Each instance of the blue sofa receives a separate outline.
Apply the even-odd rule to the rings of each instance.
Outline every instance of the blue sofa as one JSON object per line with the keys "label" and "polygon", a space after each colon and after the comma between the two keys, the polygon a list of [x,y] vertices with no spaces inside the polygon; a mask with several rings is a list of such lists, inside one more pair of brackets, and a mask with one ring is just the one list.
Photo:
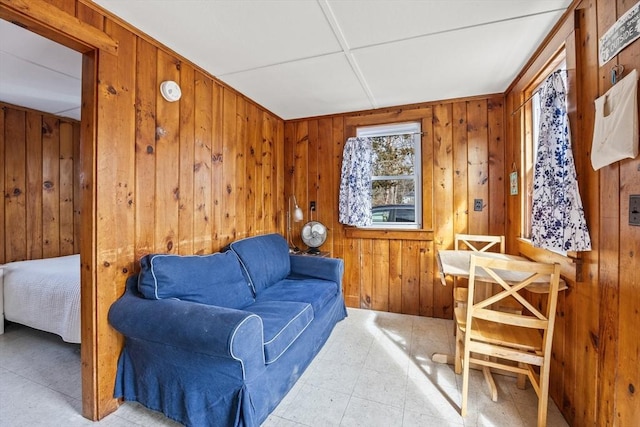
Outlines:
{"label": "blue sofa", "polygon": [[141,259],[141,272],[127,281],[125,293],[109,310],[109,323],[125,337],[125,345],[119,359],[114,396],[125,400],[136,401],[181,423],[194,426],[259,426],[295,383],[326,341],[336,323],[347,316],[342,292],[343,260],[310,256],[290,255],[285,239],[276,233],[235,241],[227,252],[201,256],[185,256],[161,254],[147,255]]}

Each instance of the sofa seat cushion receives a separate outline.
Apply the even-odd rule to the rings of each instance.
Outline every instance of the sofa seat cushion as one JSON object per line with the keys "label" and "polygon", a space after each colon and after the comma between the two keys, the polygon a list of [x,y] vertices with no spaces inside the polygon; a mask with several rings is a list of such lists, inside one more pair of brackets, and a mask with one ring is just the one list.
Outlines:
{"label": "sofa seat cushion", "polygon": [[338,286],[335,282],[316,278],[297,278],[287,278],[282,280],[257,294],[256,298],[256,302],[269,301],[291,301],[302,302],[311,304],[315,313],[319,313],[325,306],[330,301],[339,293]]}
{"label": "sofa seat cushion", "polygon": [[267,301],[262,301],[251,305],[245,308],[246,311],[256,314],[261,318],[263,323],[265,363],[268,364],[275,362],[293,343],[311,323],[314,317],[314,313],[310,304],[297,302]]}
{"label": "sofa seat cushion", "polygon": [[167,254],[151,254],[143,257],[140,262],[141,270],[138,279],[138,290],[146,299],[166,299],[170,298],[199,303],[237,309],[241,309],[254,302],[253,293],[245,278],[237,256],[231,252],[197,256],[186,256]]}

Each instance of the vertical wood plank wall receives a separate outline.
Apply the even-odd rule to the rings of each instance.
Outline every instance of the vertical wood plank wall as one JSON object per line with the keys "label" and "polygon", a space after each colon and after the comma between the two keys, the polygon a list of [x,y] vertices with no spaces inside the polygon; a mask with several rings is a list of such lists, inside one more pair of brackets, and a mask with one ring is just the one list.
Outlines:
{"label": "vertical wood plank wall", "polygon": [[4,197],[0,206],[0,263],[68,255],[79,252],[79,200],[75,196],[79,182],[76,157],[79,144],[79,122],[11,105],[0,103],[0,182]]}
{"label": "vertical wood plank wall", "polygon": [[577,267],[568,259],[529,247],[516,240],[520,233],[521,206],[517,198],[509,197],[507,201],[508,235],[508,252],[522,252],[535,259],[551,259],[561,262],[569,280],[570,289],[559,297],[558,316],[554,340],[554,360],[551,394],[571,426],[618,426],[637,425],[640,420],[640,346],[634,326],[640,322],[640,227],[629,226],[629,195],[640,194],[640,158],[623,160],[596,171],[591,167],[590,157],[595,115],[594,100],[611,88],[610,71],[615,64],[624,65],[625,72],[640,68],[640,41],[636,41],[601,68],[598,62],[598,40],[626,11],[636,4],[636,0],[584,0],[575,2],[564,19],[506,94],[507,140],[507,164],[519,163],[522,111],[511,114],[524,99],[522,90],[555,50],[565,41],[569,76],[569,111],[573,136],[572,142],[582,200],[592,241],[592,251],[580,254],[582,265]]}
{"label": "vertical wood plank wall", "polygon": [[[345,291],[350,306],[442,317],[451,317],[450,289],[440,286],[433,257],[436,249],[450,247],[455,232],[507,234],[509,251],[545,259],[550,256],[520,245],[520,201],[508,195],[504,178],[519,161],[520,116],[510,114],[524,100],[519,90],[549,49],[541,49],[539,58],[527,65],[505,97],[499,96],[448,101],[376,111],[297,120],[284,122],[184,60],[85,0],[46,0],[86,23],[103,30],[120,43],[117,57],[100,51],[96,58],[85,57],[85,71],[96,65],[95,118],[95,169],[96,240],[93,289],[84,291],[97,332],[83,376],[85,416],[100,418],[115,408],[111,394],[121,340],[105,321],[108,307],[122,292],[125,278],[136,269],[136,259],[146,252],[200,253],[216,250],[235,238],[271,231],[285,232],[285,215],[290,195],[294,193],[309,220],[308,201],[316,200],[318,208],[313,216],[330,227],[329,239],[323,248],[346,260]],[[581,191],[595,250],[583,254],[580,281],[573,265],[563,264],[563,272],[574,271],[569,290],[561,297],[554,349],[551,393],[571,425],[635,425],[640,417],[639,345],[632,326],[640,322],[639,227],[627,226],[629,194],[640,194],[640,159],[622,161],[594,173],[588,157],[594,117],[593,100],[609,88],[609,69],[619,63],[627,70],[640,67],[640,41],[636,41],[604,67],[597,66],[597,39],[637,0],[575,0],[569,15],[576,28],[573,87],[574,149]],[[432,203],[424,214],[425,231],[412,233],[354,233],[337,222],[337,196],[343,145],[359,121],[387,123],[416,111],[423,124],[423,166],[432,173],[423,175],[424,200]],[[21,172],[28,147],[10,150],[5,138],[0,141],[0,189],[13,191],[14,181],[27,189],[41,177]],[[17,253],[53,251],[29,242],[8,243],[6,226],[0,229],[0,258],[8,260]],[[20,212],[40,202],[9,195],[0,211],[0,222],[10,225]],[[184,99],[170,106],[158,96],[158,83],[169,78],[181,82]],[[24,234],[33,229],[44,236],[54,236],[51,230],[39,229],[36,221],[16,226]],[[15,131],[12,124],[7,131],[6,110],[0,110],[0,136]],[[469,210],[475,197],[488,201],[480,214]],[[68,145],[43,152],[43,156],[68,153]],[[42,169],[43,176],[55,176],[55,165]],[[44,203],[56,203],[49,193],[41,195]],[[63,178],[56,188],[60,198],[65,191]],[[299,236],[300,224],[294,223],[293,236]],[[49,206],[41,215],[50,215]]]}
{"label": "vertical wood plank wall", "polygon": [[[95,63],[97,88],[94,108],[84,108],[83,113],[94,112],[95,117],[83,118],[83,123],[93,124],[96,141],[84,141],[82,159],[88,171],[95,167],[94,182],[85,183],[96,187],[93,196],[95,214],[95,247],[89,248],[83,267],[91,270],[92,283],[83,283],[83,329],[96,330],[91,342],[83,342],[83,414],[97,420],[114,410],[113,387],[122,338],[107,323],[109,306],[123,293],[126,278],[138,269],[138,258],[150,252],[194,254],[215,252],[233,240],[260,233],[283,232],[283,146],[284,124],[282,119],[254,103],[181,57],[85,0],[47,1],[65,12],[103,31],[118,42],[118,55],[102,51],[85,55],[83,72],[88,74]],[[28,250],[41,251],[43,256],[55,255],[54,244],[66,251],[77,239],[67,235],[69,227],[68,199],[75,193],[67,187],[72,179],[63,174],[74,146],[64,143],[54,146],[44,141],[79,135],[45,117],[42,121],[45,129],[42,158],[60,157],[60,163],[47,162],[40,167],[43,181],[53,183],[39,196],[42,200],[27,198],[24,193],[41,178],[29,175],[24,158],[37,142],[23,131],[21,136],[8,135],[0,145],[0,188],[11,193],[0,210],[0,218],[6,226],[0,236],[1,259],[26,258]],[[31,244],[24,237],[35,225],[25,221],[25,211],[37,203],[44,205],[39,214],[47,222],[60,210],[58,225],[55,230],[46,222],[40,231],[44,244]],[[29,115],[0,110],[0,129],[3,136],[29,127]],[[159,83],[166,80],[175,80],[181,84],[182,96],[180,102],[168,103],[159,94]],[[11,228],[22,237],[16,240],[7,232]],[[83,85],[90,89],[93,76],[89,75]],[[21,143],[10,147],[7,141],[21,138]],[[39,135],[42,125],[34,127]]]}
{"label": "vertical wood plank wall", "polygon": [[[330,236],[321,248],[345,260],[344,292],[348,306],[402,313],[447,318],[452,316],[451,288],[441,286],[434,257],[436,249],[452,248],[454,232],[505,234],[504,139],[504,118],[503,97],[499,95],[456,100],[390,109],[289,121],[285,123],[285,163],[287,178],[284,188],[285,195],[293,195],[305,213],[305,221],[293,224],[292,239],[298,247],[305,248],[299,237],[301,225],[310,220],[309,201],[316,201],[317,210],[312,217],[328,226]],[[353,136],[358,125],[384,124],[404,121],[420,121],[422,125],[423,213],[423,229],[419,231],[389,231],[355,230],[338,223],[338,193],[344,144],[348,137]],[[484,199],[482,212],[473,212],[473,199]]]}
{"label": "vertical wood plank wall", "polygon": [[[97,157],[97,270],[98,286],[104,286],[96,318],[97,323],[105,321],[110,303],[121,295],[126,277],[138,269],[137,260],[145,254],[155,252],[164,253],[197,254],[214,252],[236,239],[262,233],[281,231],[281,188],[277,179],[284,167],[278,162],[283,145],[283,125],[281,120],[186,62],[134,34],[114,21],[106,20],[105,31],[120,42],[118,57],[102,52],[99,58],[99,74]],[[101,366],[103,378],[98,389],[101,401],[111,399],[111,384],[120,343],[117,334],[105,325],[99,329],[98,341],[108,342]],[[163,80],[180,81],[183,95],[179,102],[168,103],[160,95],[158,87]],[[261,216],[254,215],[256,205],[260,205]]]}

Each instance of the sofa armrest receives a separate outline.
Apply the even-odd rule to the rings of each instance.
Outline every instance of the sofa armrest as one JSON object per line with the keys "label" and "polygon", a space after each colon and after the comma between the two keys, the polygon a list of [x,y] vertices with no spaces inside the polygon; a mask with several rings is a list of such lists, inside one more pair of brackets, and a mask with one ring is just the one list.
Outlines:
{"label": "sofa armrest", "polygon": [[242,364],[244,376],[255,375],[256,371],[263,371],[265,364],[263,342],[263,324],[259,316],[245,311],[173,299],[149,300],[142,297],[135,289],[135,279],[130,278],[124,295],[111,306],[108,316],[109,323],[126,337],[179,348],[189,352],[196,352],[218,357],[234,359]]}
{"label": "sofa armrest", "polygon": [[291,275],[312,277],[332,281],[338,284],[340,289],[342,288],[342,281],[344,270],[344,263],[343,259],[309,256],[290,255]]}

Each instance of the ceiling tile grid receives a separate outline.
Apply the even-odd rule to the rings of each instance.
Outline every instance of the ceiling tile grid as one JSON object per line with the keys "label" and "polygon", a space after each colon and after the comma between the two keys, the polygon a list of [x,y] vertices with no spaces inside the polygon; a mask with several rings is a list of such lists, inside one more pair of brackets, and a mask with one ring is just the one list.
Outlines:
{"label": "ceiling tile grid", "polygon": [[[570,0],[190,0],[93,0],[98,4],[172,49],[285,120],[297,118],[503,92],[572,1]],[[50,47],[46,52],[20,53],[22,65],[30,63],[71,75],[75,72],[43,64],[48,56],[57,57]],[[17,73],[0,68],[2,87],[10,86],[9,77]],[[0,48],[3,54],[14,55],[16,47],[8,46],[3,36]]]}
{"label": "ceiling tile grid", "polygon": [[96,0],[101,5],[193,61],[236,89],[285,119],[289,119],[500,92],[504,91],[547,33],[570,4],[570,0],[279,0],[212,1],[194,0],[188,2],[141,0],[130,2],[118,0]]}

